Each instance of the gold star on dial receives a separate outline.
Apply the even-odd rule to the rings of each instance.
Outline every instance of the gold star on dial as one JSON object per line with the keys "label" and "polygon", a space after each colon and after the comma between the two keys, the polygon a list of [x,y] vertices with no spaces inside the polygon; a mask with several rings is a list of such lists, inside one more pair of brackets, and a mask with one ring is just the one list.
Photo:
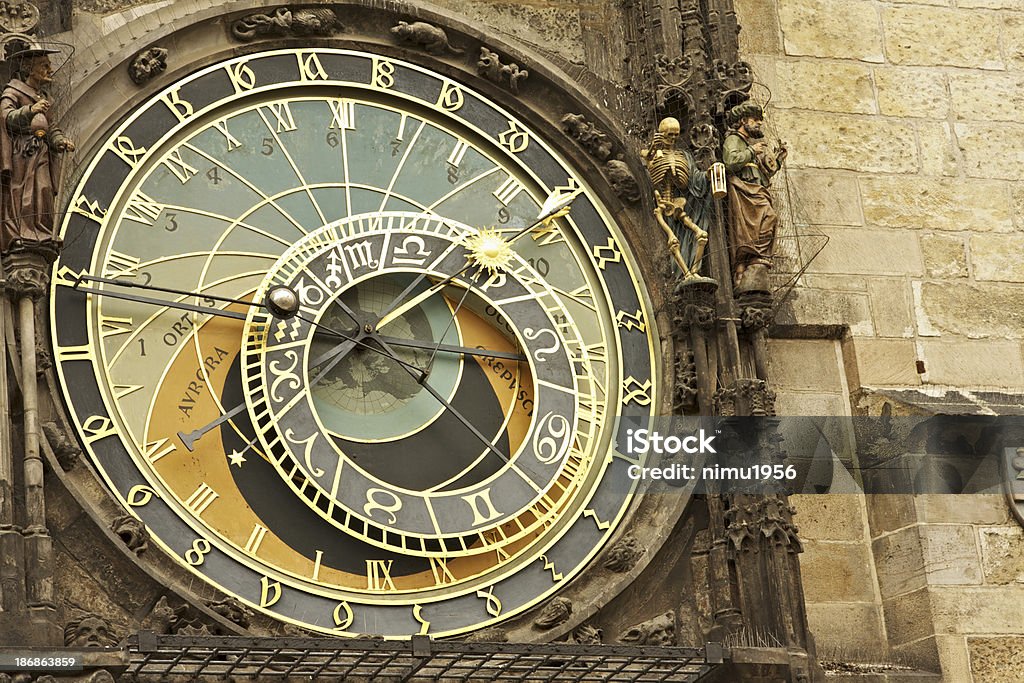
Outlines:
{"label": "gold star on dial", "polygon": [[233,450],[229,455],[230,464],[240,467],[246,462],[243,453],[236,450]]}

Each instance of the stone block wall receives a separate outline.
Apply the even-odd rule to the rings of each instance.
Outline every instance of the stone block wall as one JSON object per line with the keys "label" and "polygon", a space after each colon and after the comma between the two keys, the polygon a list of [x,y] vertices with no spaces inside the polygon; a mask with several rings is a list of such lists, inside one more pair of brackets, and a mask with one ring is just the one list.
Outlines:
{"label": "stone block wall", "polygon": [[[846,325],[847,339],[780,339],[771,341],[772,381],[779,392],[780,414],[838,414],[863,411],[862,396],[877,388],[915,388],[932,393],[947,387],[1024,392],[1024,29],[1024,4],[1015,0],[735,0],[741,26],[741,55],[771,92],[767,126],[791,148],[786,175],[776,190],[790,197],[787,219],[830,238],[782,311],[783,322],[808,331]],[[986,496],[878,496],[852,500],[846,496],[797,496],[798,520],[808,548],[802,559],[809,618],[824,658],[843,651],[869,653],[877,643],[888,659],[942,672],[945,682],[1020,681],[1024,643],[1024,536],[1001,495]]]}
{"label": "stone block wall", "polygon": [[791,148],[786,180],[792,200],[792,219],[829,236],[829,241],[783,313],[798,323],[849,324],[860,387],[940,385],[1024,390],[1024,305],[1024,170],[1024,6],[1016,0],[737,0],[742,54],[772,93],[768,124]]}

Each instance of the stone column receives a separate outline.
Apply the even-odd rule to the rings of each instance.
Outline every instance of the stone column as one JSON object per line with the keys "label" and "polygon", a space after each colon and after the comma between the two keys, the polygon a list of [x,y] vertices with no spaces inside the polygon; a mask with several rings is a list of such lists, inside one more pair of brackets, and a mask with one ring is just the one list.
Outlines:
{"label": "stone column", "polygon": [[5,255],[4,264],[8,297],[17,314],[21,371],[21,384],[23,419],[23,464],[24,524],[22,531],[24,547],[24,574],[26,619],[25,630],[34,643],[58,645],[63,642],[62,630],[58,624],[53,586],[53,556],[52,541],[46,526],[44,488],[44,469],[40,451],[40,432],[38,408],[37,347],[36,338],[36,302],[48,289],[50,267],[58,252],[52,244],[43,243],[26,247]]}

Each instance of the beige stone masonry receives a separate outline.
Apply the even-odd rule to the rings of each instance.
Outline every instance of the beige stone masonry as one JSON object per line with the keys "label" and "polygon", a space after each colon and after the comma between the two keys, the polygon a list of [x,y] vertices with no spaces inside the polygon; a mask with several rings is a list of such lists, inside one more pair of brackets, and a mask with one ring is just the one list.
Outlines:
{"label": "beige stone masonry", "polygon": [[983,528],[979,530],[984,571],[986,583],[995,584],[1024,584],[1024,529],[1016,527]]}
{"label": "beige stone masonry", "polygon": [[949,77],[951,101],[954,113],[958,120],[967,120],[1024,122],[1024,73],[982,73],[972,72],[962,73],[954,72]]}
{"label": "beige stone masonry", "polygon": [[[872,603],[858,602],[849,603],[833,602],[816,603],[811,601],[807,606],[807,615],[809,627],[814,635],[819,656],[832,660],[841,659],[845,656],[861,659],[874,657],[881,658],[884,654],[884,642],[882,618],[879,607]],[[871,683],[859,678],[857,683]]]}
{"label": "beige stone masonry", "polygon": [[792,313],[798,321],[813,320],[821,324],[848,325],[854,335],[871,336],[874,332],[868,294],[831,290],[820,290],[806,287],[794,291],[785,304],[785,310]]}
{"label": "beige stone masonry", "polygon": [[967,260],[966,242],[964,236],[954,235],[938,234],[934,235],[922,235],[921,244],[927,276],[930,278],[941,279],[967,278],[969,274]]}
{"label": "beige stone masonry", "polygon": [[871,565],[866,546],[860,543],[810,540],[804,543],[804,552],[800,559],[802,577],[804,582],[806,599],[812,602],[872,602],[874,598],[874,578],[871,573]]}
{"label": "beige stone masonry", "polygon": [[919,385],[921,381],[916,369],[918,355],[914,340],[910,339],[889,339],[855,338],[854,343],[855,359],[860,385],[873,387],[888,386]]}
{"label": "beige stone masonry", "polygon": [[837,365],[834,344],[818,340],[794,340],[773,340],[769,347],[769,370],[772,376],[786,377],[784,387],[790,389],[833,390],[841,385],[841,379]]}
{"label": "beige stone masonry", "polygon": [[992,181],[967,181],[960,179],[930,178],[896,176],[865,176],[860,179],[861,197],[865,218],[869,225],[931,230],[968,231],[977,232],[1014,230],[1008,195],[1003,184]]}
{"label": "beige stone masonry", "polygon": [[[921,312],[925,317],[925,323],[938,331],[969,338],[1004,338],[1019,339],[1024,336],[1024,308],[1020,305],[1024,298],[1024,286],[1017,284],[1007,284],[994,282],[974,284],[965,283],[952,285],[940,282],[923,282],[921,286]],[[1017,380],[1009,386],[1021,387],[1020,375],[1010,375],[1015,365],[1005,366],[1006,380]],[[984,353],[991,350],[980,346],[974,354]]]}
{"label": "beige stone masonry", "polygon": [[[817,225],[863,226],[864,219],[860,204],[860,196],[857,177],[851,173],[837,172],[790,170],[787,174],[801,219]],[[1022,202],[1024,202],[1024,191],[1022,191]]]}
{"label": "beige stone masonry", "polygon": [[914,495],[912,499],[919,522],[932,524],[951,523],[983,525],[1005,524],[1009,522],[1009,511],[1004,494],[973,494],[966,498],[942,494]]}
{"label": "beige stone masonry", "polygon": [[868,0],[806,0],[802,1],[787,1],[779,3],[779,16],[786,54],[855,59],[871,62],[881,62],[883,58],[881,27],[875,3]]}
{"label": "beige stone masonry", "polygon": [[967,640],[974,680],[980,683],[1020,683],[1020,673],[1024,670],[1024,637],[1001,638],[983,637],[971,637]]}
{"label": "beige stone masonry", "polygon": [[893,598],[916,591],[926,586],[924,571],[923,551],[918,528],[914,525],[880,537],[873,541],[872,547],[881,595],[884,599]]}
{"label": "beige stone masonry", "polygon": [[1024,69],[1024,15],[1019,12],[1007,12],[1002,15],[1001,40],[1009,68],[1019,70]]}
{"label": "beige stone masonry", "polygon": [[1017,182],[1010,186],[1011,203],[1016,227],[1019,230],[1024,230],[1024,182]]}
{"label": "beige stone masonry", "polygon": [[1008,123],[971,123],[956,123],[955,130],[960,150],[963,155],[965,172],[970,178],[995,178],[1017,181],[1024,177],[1024,125]]}
{"label": "beige stone masonry", "polygon": [[787,161],[791,168],[804,168],[843,169],[874,173],[917,173],[920,169],[915,128],[911,124],[874,117],[793,110],[780,110],[775,113],[776,126],[785,136],[790,148],[790,155]]}
{"label": "beige stone masonry", "polygon": [[[774,89],[775,106],[782,108],[792,108],[860,114],[876,114],[876,102],[872,85],[870,67],[859,63],[830,60],[784,60],[777,62],[775,69],[776,85]],[[827,88],[808,88],[806,84],[827,82],[831,85]]]}
{"label": "beige stone masonry", "polygon": [[1005,65],[1001,55],[999,40],[1000,25],[998,16],[987,13],[945,8],[896,5],[882,8],[887,60],[894,64],[913,65],[946,65],[973,68],[1002,69]]}
{"label": "beige stone masonry", "polygon": [[929,589],[922,587],[917,590],[882,601],[887,634],[892,645],[899,645],[913,642],[933,635],[931,594]]}
{"label": "beige stone masonry", "polygon": [[848,413],[849,409],[848,399],[844,394],[836,392],[831,393],[796,391],[777,390],[776,407],[779,414],[784,415],[804,416],[837,415]]}
{"label": "beige stone masonry", "polygon": [[924,270],[923,259],[917,236],[914,231],[889,229],[885,230],[821,228],[830,238],[827,246],[810,265],[809,273],[840,273],[874,275],[901,275],[920,276]]}
{"label": "beige stone masonry", "polygon": [[932,616],[938,633],[981,634],[1024,634],[1024,611],[1020,606],[1021,589],[1011,586],[987,586],[975,587],[955,586],[945,587],[929,588],[933,610]]}
{"label": "beige stone masonry", "polygon": [[945,119],[949,112],[949,99],[944,72],[929,68],[905,67],[887,67],[875,67],[873,71],[877,94],[878,109],[882,115],[902,117],[924,117]]}
{"label": "beige stone masonry", "polygon": [[905,278],[871,278],[866,285],[869,293],[872,317],[876,335],[883,337],[897,337],[906,338],[914,336],[914,327],[912,315],[912,298],[910,286]]}
{"label": "beige stone masonry", "polygon": [[1004,235],[972,235],[970,240],[971,258],[975,279],[985,281],[1024,282],[1024,234]]}
{"label": "beige stone masonry", "polygon": [[966,350],[964,341],[922,340],[920,344],[927,371],[927,380],[932,383],[945,385],[998,388],[1009,388],[1019,387],[1020,379],[1024,374],[1024,362],[1021,357],[1021,346],[1020,342],[978,340],[970,342],[970,351]]}
{"label": "beige stone masonry", "polygon": [[927,120],[919,120],[916,127],[921,158],[921,171],[924,176],[941,176],[950,177],[960,175],[959,166],[959,151],[955,143],[952,125],[946,122]]}
{"label": "beige stone masonry", "polygon": [[808,540],[862,542],[867,531],[863,522],[863,498],[855,495],[836,495],[804,494],[791,496],[789,501],[797,508],[801,539]]}
{"label": "beige stone masonry", "polygon": [[981,562],[974,526],[942,524],[943,525],[921,525],[920,530],[926,580],[930,585],[980,585],[983,581]]}

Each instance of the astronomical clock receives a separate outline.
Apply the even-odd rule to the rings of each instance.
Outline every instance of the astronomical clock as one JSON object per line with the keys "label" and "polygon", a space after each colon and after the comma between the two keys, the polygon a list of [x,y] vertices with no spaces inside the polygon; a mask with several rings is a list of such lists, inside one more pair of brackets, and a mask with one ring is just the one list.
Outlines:
{"label": "astronomical clock", "polygon": [[625,418],[647,419],[657,412],[663,394],[656,323],[635,253],[593,180],[529,116],[449,69],[428,68],[396,55],[326,46],[255,48],[162,81],[95,144],[68,196],[61,232],[64,248],[53,269],[49,316],[59,397],[97,475],[123,511],[143,521],[155,545],[193,579],[279,621],[330,635],[453,636],[496,625],[544,604],[593,566],[641,499],[625,471],[638,461],[614,447]]}

